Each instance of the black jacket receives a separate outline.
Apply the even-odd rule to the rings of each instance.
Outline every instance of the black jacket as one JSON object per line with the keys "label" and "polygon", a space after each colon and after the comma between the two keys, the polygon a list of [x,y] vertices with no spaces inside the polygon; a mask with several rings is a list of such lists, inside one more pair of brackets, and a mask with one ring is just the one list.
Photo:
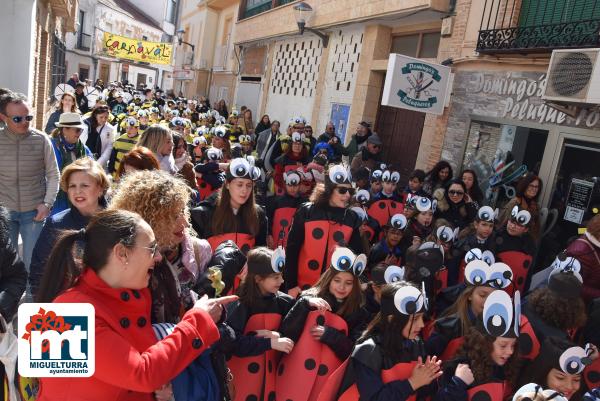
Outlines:
{"label": "black jacket", "polygon": [[6,322],[10,322],[15,314],[21,297],[25,291],[27,282],[27,272],[23,263],[9,239],[8,216],[5,208],[0,205],[0,313]]}

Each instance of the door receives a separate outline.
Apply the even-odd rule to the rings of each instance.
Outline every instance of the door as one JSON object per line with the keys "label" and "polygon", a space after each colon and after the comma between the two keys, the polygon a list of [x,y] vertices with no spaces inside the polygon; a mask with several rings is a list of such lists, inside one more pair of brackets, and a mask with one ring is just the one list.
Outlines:
{"label": "door", "polygon": [[375,130],[379,135],[383,143],[383,159],[386,163],[390,163],[401,173],[401,189],[408,181],[408,177],[414,169],[419,149],[423,126],[424,126],[425,113],[385,106],[380,106],[375,126]]}
{"label": "door", "polygon": [[106,84],[110,81],[109,78],[109,65],[107,64],[101,64],[100,67],[100,71],[99,78]]}
{"label": "door", "polygon": [[146,74],[138,73],[137,76],[136,84],[136,88],[140,88],[142,85],[146,85],[147,80],[147,76]]}
{"label": "door", "polygon": [[592,162],[600,159],[600,143],[590,142],[583,140],[571,138],[565,138],[558,159],[549,208],[557,210],[558,214],[557,222],[543,242],[544,254],[550,255],[542,266],[547,266],[558,252],[562,251],[568,242],[580,234],[580,229],[586,226],[588,220],[600,211],[600,163]]}
{"label": "door", "polygon": [[235,103],[237,106],[238,111],[244,105],[252,111],[252,115],[256,123],[261,117],[258,113],[258,109],[260,101],[260,92],[261,86],[260,82],[247,82],[241,81],[238,86]]}

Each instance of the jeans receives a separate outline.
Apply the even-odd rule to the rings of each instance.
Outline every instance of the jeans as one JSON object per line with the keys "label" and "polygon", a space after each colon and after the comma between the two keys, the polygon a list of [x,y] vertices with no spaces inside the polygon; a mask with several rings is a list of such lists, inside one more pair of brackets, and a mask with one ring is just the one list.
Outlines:
{"label": "jeans", "polygon": [[21,257],[28,272],[34,247],[37,241],[44,224],[44,221],[37,222],[32,219],[37,215],[37,210],[23,212],[9,211],[9,218],[10,240],[14,247],[14,248],[18,250],[18,236],[21,236],[23,245]]}

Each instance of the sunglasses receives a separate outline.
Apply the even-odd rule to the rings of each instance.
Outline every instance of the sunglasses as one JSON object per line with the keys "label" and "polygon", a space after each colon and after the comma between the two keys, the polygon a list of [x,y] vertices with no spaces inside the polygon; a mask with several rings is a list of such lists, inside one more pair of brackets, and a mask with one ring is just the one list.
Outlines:
{"label": "sunglasses", "polygon": [[355,194],[355,190],[354,188],[340,187],[336,187],[337,192],[341,195],[344,195],[348,193],[352,196]]}
{"label": "sunglasses", "polygon": [[449,195],[457,196],[461,196],[465,194],[463,191],[450,190],[448,191]]}
{"label": "sunglasses", "polygon": [[15,116],[11,117],[12,121],[17,124],[22,122],[24,120],[28,122],[32,121],[34,117],[33,115],[28,115],[26,116]]}

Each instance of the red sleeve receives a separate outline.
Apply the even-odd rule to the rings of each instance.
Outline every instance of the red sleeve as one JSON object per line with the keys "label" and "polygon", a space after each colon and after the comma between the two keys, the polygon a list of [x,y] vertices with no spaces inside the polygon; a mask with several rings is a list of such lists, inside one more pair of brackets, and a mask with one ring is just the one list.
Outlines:
{"label": "red sleeve", "polygon": [[219,332],[214,322],[206,312],[198,309],[194,309],[185,314],[181,322],[175,326],[173,333],[141,353],[128,342],[101,320],[96,321],[96,367],[94,377],[107,383],[130,390],[141,392],[152,392],[171,380],[192,362],[199,355],[219,338]]}
{"label": "red sleeve", "polygon": [[567,249],[566,254],[574,257],[581,263],[581,274],[583,279],[582,296],[586,302],[588,302],[596,298],[600,297],[600,260],[598,260],[594,249],[587,242],[578,239],[572,242]]}
{"label": "red sleeve", "polygon": [[274,177],[273,177],[275,182],[278,187],[283,188],[284,186],[283,175],[285,168],[283,164],[279,163],[275,165],[275,172]]}

